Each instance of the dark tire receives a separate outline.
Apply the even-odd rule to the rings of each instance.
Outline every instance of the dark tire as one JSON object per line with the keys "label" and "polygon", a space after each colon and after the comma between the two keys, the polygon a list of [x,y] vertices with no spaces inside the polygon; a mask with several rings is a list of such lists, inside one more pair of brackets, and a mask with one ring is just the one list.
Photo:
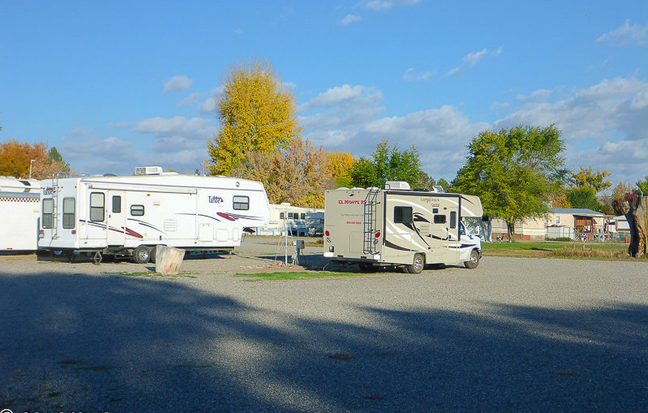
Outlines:
{"label": "dark tire", "polygon": [[479,254],[477,250],[472,250],[470,254],[470,258],[469,261],[464,262],[465,267],[470,269],[474,269],[478,266],[480,259]]}
{"label": "dark tire", "polygon": [[145,264],[149,262],[151,255],[151,251],[149,247],[145,246],[139,246],[133,251],[132,256],[133,259],[136,263]]}
{"label": "dark tire", "polygon": [[372,273],[377,271],[377,267],[367,263],[359,263],[359,267],[362,273]]}
{"label": "dark tire", "polygon": [[156,246],[152,246],[150,250],[150,256],[149,261],[152,263],[156,263],[156,250],[157,250]]}
{"label": "dark tire", "polygon": [[411,273],[412,274],[419,274],[423,271],[425,264],[425,259],[423,255],[421,254],[415,254],[413,258],[413,264],[406,267],[407,272]]}

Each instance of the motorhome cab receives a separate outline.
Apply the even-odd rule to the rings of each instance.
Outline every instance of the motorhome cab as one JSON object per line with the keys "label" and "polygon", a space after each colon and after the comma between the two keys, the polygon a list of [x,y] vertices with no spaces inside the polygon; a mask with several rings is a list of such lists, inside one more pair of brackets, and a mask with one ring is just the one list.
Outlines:
{"label": "motorhome cab", "polygon": [[227,250],[240,245],[243,232],[248,228],[265,226],[269,218],[269,205],[265,190],[261,183],[238,178],[183,175],[163,172],[161,167],[137,168],[134,176],[100,176],[76,178],[54,177],[42,182],[42,215],[38,246],[51,251],[78,252],[94,252],[95,262],[101,261],[101,255],[131,256],[135,262],[144,263],[155,259],[155,246],[160,245],[193,250]]}
{"label": "motorhome cab", "polygon": [[19,179],[12,177],[0,177],[0,251],[35,251],[37,247],[38,230],[40,215],[40,182],[32,179]]}
{"label": "motorhome cab", "polygon": [[358,263],[363,271],[382,266],[398,266],[411,273],[420,273],[426,264],[464,265],[469,268],[477,268],[481,255],[481,241],[479,237],[467,234],[462,221],[463,217],[480,217],[484,214],[480,199],[476,196],[430,191],[412,191],[406,182],[386,182],[385,189],[373,188],[343,188],[326,191],[325,214],[324,256],[335,261],[350,263]]}

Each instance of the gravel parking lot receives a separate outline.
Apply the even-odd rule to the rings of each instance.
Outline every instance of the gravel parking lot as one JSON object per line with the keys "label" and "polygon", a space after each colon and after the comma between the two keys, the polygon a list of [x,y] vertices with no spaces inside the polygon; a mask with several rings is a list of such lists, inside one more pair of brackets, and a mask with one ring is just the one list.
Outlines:
{"label": "gravel parking lot", "polygon": [[[420,276],[393,272],[356,276],[263,282],[235,274],[285,270],[280,242],[249,238],[235,255],[185,260],[180,277],[150,276],[151,266],[126,262],[95,265],[89,260],[71,263],[27,256],[0,256],[0,410],[24,411],[143,412],[159,411],[304,412],[490,412],[512,411],[521,412],[648,411],[648,264],[644,262],[484,257],[476,271],[457,267],[425,270]],[[323,266],[319,248],[308,247],[302,262],[314,267]]]}

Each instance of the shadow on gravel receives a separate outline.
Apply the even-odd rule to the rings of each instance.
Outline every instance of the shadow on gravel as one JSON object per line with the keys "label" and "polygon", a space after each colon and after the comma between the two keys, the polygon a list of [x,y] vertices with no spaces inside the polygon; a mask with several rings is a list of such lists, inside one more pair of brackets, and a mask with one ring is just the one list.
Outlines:
{"label": "shadow on gravel", "polygon": [[45,274],[37,276],[14,276],[0,273],[0,407],[20,411],[97,411],[120,412],[165,411],[281,411],[286,412],[465,411],[641,411],[648,396],[647,363],[648,307],[602,303],[596,308],[568,311],[482,304],[478,313],[439,311],[395,311],[375,307],[357,308],[358,318],[341,322],[300,317],[280,311],[262,311],[225,296],[211,295],[172,281],[121,277]]}

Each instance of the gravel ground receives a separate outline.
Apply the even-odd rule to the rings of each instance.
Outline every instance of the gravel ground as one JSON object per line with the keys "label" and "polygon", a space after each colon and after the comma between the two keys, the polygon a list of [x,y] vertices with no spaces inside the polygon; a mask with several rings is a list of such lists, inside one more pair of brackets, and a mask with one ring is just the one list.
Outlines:
{"label": "gravel ground", "polygon": [[[648,411],[648,263],[484,257],[476,271],[457,267],[425,270],[420,276],[393,272],[357,276],[275,281],[254,281],[253,274],[260,271],[303,270],[298,266],[281,267],[283,249],[277,241],[248,238],[236,255],[185,260],[179,277],[151,276],[151,266],[124,262],[94,265],[88,260],[71,263],[27,256],[0,256],[0,410],[52,412],[56,411],[113,412],[192,411],[271,412],[412,412],[435,411],[466,412],[573,412]],[[308,247],[301,262],[314,269],[325,265],[318,248]]]}

